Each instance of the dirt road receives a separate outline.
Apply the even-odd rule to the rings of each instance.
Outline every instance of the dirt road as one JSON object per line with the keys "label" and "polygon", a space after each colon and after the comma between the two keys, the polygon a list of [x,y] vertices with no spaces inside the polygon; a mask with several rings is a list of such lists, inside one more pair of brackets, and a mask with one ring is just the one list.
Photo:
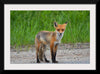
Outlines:
{"label": "dirt road", "polygon": [[[82,44],[73,45],[67,44],[60,44],[58,47],[57,53],[57,57],[56,58],[59,63],[57,64],[89,64],[90,62],[90,49],[89,45],[90,47],[89,43],[86,43]],[[23,50],[18,53],[18,52],[13,49],[11,49],[10,55],[11,59],[10,57],[10,63],[13,64],[32,64],[36,63],[35,47],[33,46],[32,48],[27,51],[23,51]],[[46,54],[47,59],[51,61],[49,62],[52,63],[51,60],[50,51],[51,50],[47,49]],[[45,62],[40,62],[43,63],[47,63]]]}

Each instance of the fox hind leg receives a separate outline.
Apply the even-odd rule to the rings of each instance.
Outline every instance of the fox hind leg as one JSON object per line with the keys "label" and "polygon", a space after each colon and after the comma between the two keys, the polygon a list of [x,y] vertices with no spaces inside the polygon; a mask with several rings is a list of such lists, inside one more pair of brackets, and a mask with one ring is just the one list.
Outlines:
{"label": "fox hind leg", "polygon": [[39,58],[42,62],[43,60],[43,55],[42,46],[40,46],[39,51]]}
{"label": "fox hind leg", "polygon": [[43,45],[43,46],[42,50],[43,48],[42,52],[43,50],[43,55],[45,62],[49,63],[49,59],[48,61],[45,55],[46,47],[46,45]]}
{"label": "fox hind leg", "polygon": [[39,53],[40,43],[38,39],[36,38],[35,37],[35,42],[36,54],[36,62],[39,63],[40,63],[39,58]]}
{"label": "fox hind leg", "polygon": [[51,61],[47,60],[47,59],[44,53],[44,56],[45,62],[49,63]]}
{"label": "fox hind leg", "polygon": [[37,48],[36,53],[36,57],[37,63],[40,63],[39,58],[39,48]]}

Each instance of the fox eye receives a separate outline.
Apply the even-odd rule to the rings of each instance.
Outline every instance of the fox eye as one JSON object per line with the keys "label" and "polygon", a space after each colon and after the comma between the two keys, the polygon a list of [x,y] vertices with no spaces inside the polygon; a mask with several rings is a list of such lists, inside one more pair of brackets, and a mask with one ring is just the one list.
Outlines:
{"label": "fox eye", "polygon": [[60,31],[60,29],[57,29],[57,31]]}
{"label": "fox eye", "polygon": [[64,29],[61,30],[64,31]]}

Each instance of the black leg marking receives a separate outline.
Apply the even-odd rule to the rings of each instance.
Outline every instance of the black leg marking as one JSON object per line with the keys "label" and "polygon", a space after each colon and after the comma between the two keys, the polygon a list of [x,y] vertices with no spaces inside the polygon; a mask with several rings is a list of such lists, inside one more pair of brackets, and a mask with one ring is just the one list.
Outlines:
{"label": "black leg marking", "polygon": [[44,58],[47,63],[49,63],[49,59],[48,61],[46,57],[44,53]]}
{"label": "black leg marking", "polygon": [[37,56],[37,63],[40,63],[38,55]]}
{"label": "black leg marking", "polygon": [[56,61],[56,51],[55,54],[53,51],[52,53],[52,62],[54,63],[58,63],[58,61]]}
{"label": "black leg marking", "polygon": [[52,62],[54,62],[54,56],[53,52],[51,52]]}
{"label": "black leg marking", "polygon": [[56,53],[58,52],[55,52],[55,63],[58,63],[58,61],[56,61]]}

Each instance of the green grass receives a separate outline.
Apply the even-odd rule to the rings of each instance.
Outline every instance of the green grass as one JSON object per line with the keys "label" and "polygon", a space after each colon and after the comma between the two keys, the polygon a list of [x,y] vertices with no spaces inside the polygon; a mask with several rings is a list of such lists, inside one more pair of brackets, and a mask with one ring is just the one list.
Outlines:
{"label": "green grass", "polygon": [[33,45],[34,43],[35,35],[40,31],[44,30],[51,31],[55,31],[54,26],[54,21],[55,21],[60,24],[62,24],[66,22],[67,20],[68,24],[62,40],[61,42],[64,43],[77,43],[82,42],[80,43],[90,42],[90,11],[10,11],[10,34],[11,32],[10,37],[10,42],[11,46],[17,45],[15,46],[28,45]]}

